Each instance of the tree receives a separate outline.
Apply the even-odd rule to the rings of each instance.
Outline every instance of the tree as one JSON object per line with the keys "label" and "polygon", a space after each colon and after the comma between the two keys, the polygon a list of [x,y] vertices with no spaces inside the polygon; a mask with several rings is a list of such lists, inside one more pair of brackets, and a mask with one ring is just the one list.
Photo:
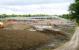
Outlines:
{"label": "tree", "polygon": [[79,0],[75,0],[75,3],[71,4],[69,8],[70,13],[72,17],[71,18],[71,19],[75,19],[76,22],[79,23]]}
{"label": "tree", "polygon": [[67,19],[71,19],[70,18],[69,14],[62,14],[64,15],[60,15],[59,17]]}
{"label": "tree", "polygon": [[75,2],[78,2],[79,0],[75,0]]}

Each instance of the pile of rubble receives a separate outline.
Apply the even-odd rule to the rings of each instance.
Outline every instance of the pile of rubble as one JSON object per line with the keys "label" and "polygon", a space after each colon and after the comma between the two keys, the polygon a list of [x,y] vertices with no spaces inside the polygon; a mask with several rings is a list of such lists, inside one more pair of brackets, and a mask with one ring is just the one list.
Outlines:
{"label": "pile of rubble", "polygon": [[0,22],[0,29],[4,28],[4,26],[3,22]]}

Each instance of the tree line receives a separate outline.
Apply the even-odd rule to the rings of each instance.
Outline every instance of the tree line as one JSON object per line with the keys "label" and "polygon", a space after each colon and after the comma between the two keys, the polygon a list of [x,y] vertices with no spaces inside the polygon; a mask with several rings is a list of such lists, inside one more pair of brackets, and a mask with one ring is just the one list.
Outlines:
{"label": "tree line", "polygon": [[1,14],[0,17],[1,18],[12,17],[28,17],[39,16],[49,16],[44,14],[39,14],[33,15],[29,14],[19,15],[13,14],[9,15],[5,14]]}
{"label": "tree line", "polygon": [[79,25],[79,0],[75,0],[75,2],[70,5],[69,8],[69,14],[64,14],[58,17],[60,17],[68,19],[73,20],[77,22]]}

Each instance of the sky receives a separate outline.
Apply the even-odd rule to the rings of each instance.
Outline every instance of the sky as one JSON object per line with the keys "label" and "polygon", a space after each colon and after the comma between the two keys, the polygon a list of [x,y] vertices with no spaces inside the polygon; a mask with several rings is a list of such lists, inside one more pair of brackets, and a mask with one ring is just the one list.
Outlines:
{"label": "sky", "polygon": [[70,4],[74,2],[74,0],[0,0],[0,14],[43,14],[54,15],[58,15],[65,14],[69,13],[68,10]]}

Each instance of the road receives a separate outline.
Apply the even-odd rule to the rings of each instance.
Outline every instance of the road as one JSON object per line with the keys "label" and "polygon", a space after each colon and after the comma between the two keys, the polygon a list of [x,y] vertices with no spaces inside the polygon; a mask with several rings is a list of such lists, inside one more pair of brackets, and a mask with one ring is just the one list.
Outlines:
{"label": "road", "polygon": [[76,29],[73,36],[72,37],[70,41],[60,47],[56,49],[53,50],[79,50],[79,27],[76,27]]}

